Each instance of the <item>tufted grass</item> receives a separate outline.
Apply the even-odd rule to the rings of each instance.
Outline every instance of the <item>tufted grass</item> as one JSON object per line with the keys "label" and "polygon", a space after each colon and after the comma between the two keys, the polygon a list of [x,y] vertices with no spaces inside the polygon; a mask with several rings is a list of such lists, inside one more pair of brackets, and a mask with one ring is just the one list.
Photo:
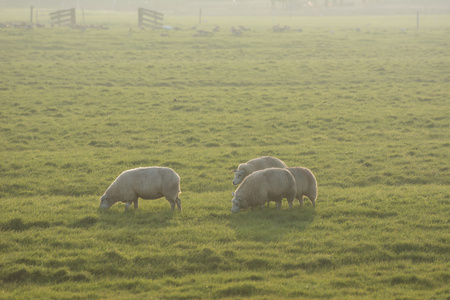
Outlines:
{"label": "tufted grass", "polygon": [[[449,295],[449,146],[449,24],[425,19],[423,29],[416,33],[414,18],[404,17],[298,18],[276,19],[304,32],[271,33],[272,18],[219,18],[200,27],[209,31],[217,22],[224,30],[209,38],[192,38],[191,19],[180,17],[169,21],[185,29],[162,39],[159,31],[138,31],[128,36],[128,28],[112,24],[109,31],[86,30],[82,32],[66,28],[0,29],[0,154],[0,298],[184,299],[229,298],[447,299]],[[230,214],[233,170],[241,162],[262,155],[276,155],[289,165],[310,167],[319,181],[319,196],[315,210],[309,201],[289,211],[285,202],[280,212],[272,205],[261,211]],[[171,212],[167,200],[141,201],[139,210],[123,213],[124,206],[118,203],[106,212],[97,211],[101,194],[124,169],[155,165],[172,167],[181,177],[183,212]],[[227,28],[241,24],[253,28],[241,37],[230,36]]]}

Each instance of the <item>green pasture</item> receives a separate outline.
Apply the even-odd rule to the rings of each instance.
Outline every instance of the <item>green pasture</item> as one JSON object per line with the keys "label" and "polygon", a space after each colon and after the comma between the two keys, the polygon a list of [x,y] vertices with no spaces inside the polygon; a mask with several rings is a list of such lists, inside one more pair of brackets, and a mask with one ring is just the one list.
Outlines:
{"label": "green pasture", "polygon": [[[104,17],[109,30],[58,28],[0,28],[0,299],[220,299],[224,298],[275,299],[449,299],[450,133],[450,17],[425,16],[417,32],[414,16],[390,17],[206,17],[200,26],[195,18],[167,17],[167,23],[184,29],[161,37],[162,30],[139,30],[131,14],[114,23],[112,17]],[[291,212],[285,200],[280,211],[273,204],[259,211],[230,214],[233,171],[239,163],[262,155],[276,156],[291,166],[304,166],[312,170],[318,180],[319,194],[315,209],[308,200],[302,208],[296,201]],[[141,166],[165,166],[173,168],[181,177],[182,212],[171,212],[167,200],[141,201],[139,209],[124,213],[124,204],[116,204],[106,212],[98,211],[100,196],[122,171]],[[193,25],[208,32],[219,24],[221,31],[209,37],[194,37]],[[251,28],[239,37],[230,34],[230,27],[242,25]],[[270,28],[276,24],[291,26],[290,32],[273,33]]]}

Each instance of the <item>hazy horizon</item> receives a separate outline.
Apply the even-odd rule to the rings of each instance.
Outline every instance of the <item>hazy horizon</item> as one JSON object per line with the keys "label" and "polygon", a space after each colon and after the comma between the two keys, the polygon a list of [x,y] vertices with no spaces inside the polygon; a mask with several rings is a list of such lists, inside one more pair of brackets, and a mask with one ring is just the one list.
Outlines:
{"label": "hazy horizon", "polygon": [[415,0],[410,1],[400,0],[277,0],[168,0],[100,0],[96,1],[78,0],[27,0],[19,2],[11,0],[0,0],[0,9],[25,8],[32,6],[36,9],[63,9],[74,8],[88,10],[115,11],[133,12],[139,7],[155,10],[171,15],[196,15],[201,8],[204,14],[213,15],[268,15],[272,14],[281,15],[311,15],[315,16],[338,15],[393,15],[414,14],[418,12],[425,14],[445,14],[450,13],[450,1],[444,0]]}

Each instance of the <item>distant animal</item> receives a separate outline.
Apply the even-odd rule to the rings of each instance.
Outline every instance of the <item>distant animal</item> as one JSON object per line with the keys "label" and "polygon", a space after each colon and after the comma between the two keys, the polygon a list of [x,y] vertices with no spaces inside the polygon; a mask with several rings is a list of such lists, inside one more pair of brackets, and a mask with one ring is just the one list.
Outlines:
{"label": "distant animal", "polygon": [[232,35],[237,36],[242,36],[242,31],[238,29],[237,29],[233,26],[230,31],[231,31]]}
{"label": "distant animal", "polygon": [[245,163],[238,165],[238,169],[234,170],[235,176],[233,181],[233,185],[238,185],[243,181],[245,177],[256,171],[264,169],[273,167],[278,168],[285,168],[288,166],[284,162],[277,158],[269,156],[263,156],[248,161]]}
{"label": "distant animal", "polygon": [[301,206],[303,205],[303,196],[308,197],[314,207],[317,198],[318,190],[317,185],[317,181],[315,177],[312,172],[308,169],[303,167],[289,167],[288,170],[294,177],[296,184],[297,193],[295,198],[298,199]]}
{"label": "distant animal", "polygon": [[273,32],[281,32],[290,31],[290,26],[286,26],[286,25],[283,27],[282,28],[279,24],[272,27],[272,29]]}
{"label": "distant animal", "polygon": [[240,25],[238,26],[239,30],[244,31],[250,31],[250,28]]}
{"label": "distant animal", "polygon": [[201,37],[212,36],[213,34],[214,33],[202,30],[197,30],[197,32],[194,36],[193,34],[193,37]]}
{"label": "distant animal", "polygon": [[231,212],[239,212],[240,210],[250,208],[254,211],[254,208],[259,206],[262,210],[265,203],[271,201],[275,201],[278,209],[281,207],[281,202],[283,198],[286,198],[289,204],[290,210],[292,207],[292,203],[296,194],[296,183],[294,177],[287,169],[279,168],[270,168],[254,172],[245,178],[233,195]]}
{"label": "distant animal", "polygon": [[111,185],[107,189],[101,199],[100,208],[108,208],[117,202],[122,202],[126,204],[125,211],[127,211],[130,205],[134,202],[134,208],[138,210],[138,198],[149,200],[165,197],[170,204],[173,211],[176,204],[178,209],[181,212],[181,201],[179,197],[180,189],[180,177],[175,171],[170,168],[162,167],[142,167],[125,171],[119,175]]}

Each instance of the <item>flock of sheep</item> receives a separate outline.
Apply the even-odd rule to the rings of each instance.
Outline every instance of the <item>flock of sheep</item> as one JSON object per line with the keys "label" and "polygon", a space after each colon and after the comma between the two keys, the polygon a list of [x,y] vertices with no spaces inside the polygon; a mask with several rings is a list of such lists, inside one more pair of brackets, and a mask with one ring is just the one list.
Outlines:
{"label": "flock of sheep", "polygon": [[[284,162],[277,158],[268,156],[262,156],[239,165],[237,170],[234,170],[235,176],[233,184],[239,186],[233,194],[231,211],[236,212],[249,208],[253,209],[258,206],[262,209],[265,204],[274,201],[279,210],[283,198],[287,199],[290,210],[295,197],[303,206],[303,196],[308,197],[314,206],[317,198],[317,180],[309,169],[301,167],[288,167]],[[100,201],[100,208],[108,208],[117,202],[126,203],[125,212],[131,204],[137,209],[139,198],[150,200],[165,197],[170,204],[173,211],[176,206],[181,211],[180,188],[180,177],[172,168],[162,167],[142,167],[125,171],[117,177],[115,181],[108,187]]]}

